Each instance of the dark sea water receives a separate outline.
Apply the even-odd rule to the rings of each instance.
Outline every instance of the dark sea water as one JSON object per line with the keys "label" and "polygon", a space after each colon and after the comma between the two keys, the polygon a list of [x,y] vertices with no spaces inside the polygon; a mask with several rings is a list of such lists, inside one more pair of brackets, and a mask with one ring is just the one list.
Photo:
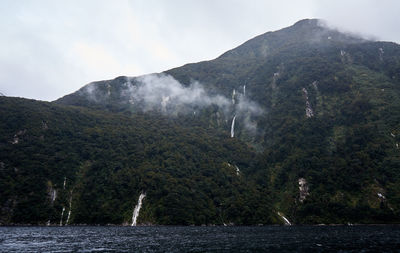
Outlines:
{"label": "dark sea water", "polygon": [[400,252],[400,226],[390,225],[375,225],[373,226],[277,226],[255,227],[0,227],[0,252],[6,252]]}

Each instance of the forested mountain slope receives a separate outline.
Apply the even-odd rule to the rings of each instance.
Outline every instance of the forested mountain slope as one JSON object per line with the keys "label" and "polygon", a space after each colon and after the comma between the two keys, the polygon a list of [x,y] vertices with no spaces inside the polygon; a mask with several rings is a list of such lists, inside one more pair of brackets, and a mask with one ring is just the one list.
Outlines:
{"label": "forested mountain slope", "polygon": [[82,108],[61,106],[24,99],[0,97],[0,158],[1,224],[59,224],[131,224],[132,214],[140,193],[146,194],[138,222],[153,224],[221,224],[226,223],[247,224],[271,222],[268,197],[261,193],[248,179],[249,169],[253,163],[254,153],[250,148],[235,138],[226,138],[214,130],[195,127],[182,127],[178,119],[170,119],[154,114],[143,114],[127,115],[106,113]]}
{"label": "forested mountain slope", "polygon": [[[371,41],[330,28],[319,20],[301,20],[290,27],[258,36],[210,61],[189,64],[157,74],[134,77],[119,77],[113,80],[94,82],[45,106],[71,112],[71,121],[76,120],[74,114],[95,115],[102,128],[98,137],[82,142],[79,146],[95,145],[97,138],[106,138],[101,152],[110,153],[125,131],[137,137],[128,143],[136,147],[138,141],[144,147],[151,146],[153,141],[139,141],[141,137],[154,135],[166,143],[164,155],[156,159],[158,153],[149,153],[142,161],[152,161],[139,167],[151,171],[155,177],[161,173],[157,167],[176,156],[183,156],[187,147],[202,155],[200,147],[208,147],[203,159],[190,163],[194,171],[212,173],[231,168],[232,180],[216,174],[207,174],[207,180],[224,182],[228,186],[216,189],[230,189],[214,198],[215,184],[201,186],[202,195],[190,195],[190,191],[182,189],[175,191],[185,197],[185,202],[164,199],[157,194],[152,201],[148,194],[148,206],[144,205],[142,221],[164,224],[219,224],[232,222],[236,224],[284,223],[283,215],[295,223],[398,223],[400,216],[400,45],[389,42]],[[82,175],[85,167],[110,163],[113,159],[101,160],[102,156],[73,159],[78,168],[68,177],[76,177],[75,184],[87,187],[80,181],[92,176],[97,180],[104,177],[111,182],[112,166],[104,170],[103,177],[92,172]],[[89,219],[88,223],[126,221],[129,213],[109,220],[101,216],[111,212],[98,202],[100,214],[86,215]],[[181,169],[179,162],[176,168],[170,170],[175,187],[182,187],[190,174]],[[183,202],[188,215],[177,221],[156,208],[180,213],[173,208]],[[125,171],[136,166],[136,157],[119,166]],[[17,125],[8,133],[8,148],[11,137],[25,130]],[[196,214],[194,206],[206,199],[207,204]],[[135,184],[134,202],[142,190],[143,185]],[[138,172],[136,179],[139,183],[146,178],[144,172]],[[244,176],[235,176],[235,164],[239,167]],[[172,138],[163,137],[153,130],[164,131]],[[160,191],[161,186],[154,178],[154,191]],[[190,140],[209,140],[205,146]],[[82,223],[84,219],[77,215],[72,222]],[[83,139],[74,129],[72,138]],[[121,121],[128,125],[126,129],[118,127]],[[177,144],[181,142],[178,151],[170,153]],[[139,122],[135,129],[127,122]],[[118,199],[119,193],[114,194],[109,199]],[[93,207],[82,207],[81,213]],[[193,157],[185,157],[185,161],[192,161]],[[21,108],[13,113],[24,113]],[[10,151],[2,152],[8,158]],[[56,210],[61,211],[61,202]],[[36,161],[36,157],[26,156]]]}

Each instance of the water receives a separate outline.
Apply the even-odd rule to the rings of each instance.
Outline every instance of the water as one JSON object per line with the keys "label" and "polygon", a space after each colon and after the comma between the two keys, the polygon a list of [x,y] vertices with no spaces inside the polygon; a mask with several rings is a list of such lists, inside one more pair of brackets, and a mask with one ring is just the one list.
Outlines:
{"label": "water", "polygon": [[278,212],[277,213],[284,221],[285,225],[293,225],[291,223],[282,213]]}
{"label": "water", "polygon": [[131,226],[136,226],[138,215],[139,217],[139,213],[142,205],[142,202],[143,198],[147,195],[143,193],[141,193],[139,197],[138,202],[134,209],[132,218],[132,222]]}
{"label": "water", "polygon": [[400,252],[400,226],[390,225],[383,226],[377,225],[373,226],[277,226],[255,227],[0,227],[0,252],[132,252],[267,252],[368,252]]}
{"label": "water", "polygon": [[303,94],[305,95],[306,101],[306,115],[309,119],[310,118],[314,116],[313,111],[311,107],[311,104],[309,103],[308,96],[308,91],[304,88],[302,88]]}
{"label": "water", "polygon": [[233,118],[231,126],[231,138],[235,137],[234,136],[234,129],[236,114]]}
{"label": "water", "polygon": [[70,194],[69,205],[69,210],[66,223],[64,224],[68,225],[69,223],[71,213],[72,203],[72,190]]}
{"label": "water", "polygon": [[62,226],[63,219],[63,215],[65,210],[65,207],[63,207],[60,220],[60,226]]}

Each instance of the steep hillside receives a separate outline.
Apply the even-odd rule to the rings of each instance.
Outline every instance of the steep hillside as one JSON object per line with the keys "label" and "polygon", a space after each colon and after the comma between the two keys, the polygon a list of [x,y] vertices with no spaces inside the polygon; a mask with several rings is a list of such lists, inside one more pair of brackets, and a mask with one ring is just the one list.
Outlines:
{"label": "steep hillside", "polygon": [[104,224],[131,224],[134,208],[141,193],[147,194],[137,223],[162,224],[220,224],[227,223],[244,224],[271,223],[269,196],[259,190],[247,179],[254,159],[254,152],[237,139],[227,138],[214,130],[195,127],[185,127],[180,124],[178,119],[169,119],[156,114],[137,114],[128,116],[88,110],[83,108],[59,106],[47,103],[23,99],[0,97],[0,182],[1,224]]}
{"label": "steep hillside", "polygon": [[[62,108],[66,105],[80,106],[76,111],[96,109],[96,115],[103,113],[109,117],[122,117],[128,121],[138,119],[167,132],[175,138],[165,140],[170,145],[182,144],[179,149],[190,146],[198,148],[199,143],[192,143],[185,133],[190,132],[192,137],[200,140],[217,137],[209,141],[210,151],[206,153],[221,163],[228,162],[232,165],[235,157],[245,157],[244,161],[235,161],[236,165],[245,170],[246,178],[240,177],[244,196],[253,196],[255,210],[251,220],[240,220],[244,211],[235,208],[247,209],[242,197],[226,193],[225,197],[240,202],[227,213],[234,216],[229,220],[237,224],[282,223],[286,220],[278,216],[284,216],[294,223],[390,223],[400,222],[400,46],[394,43],[370,41],[329,28],[321,20],[301,20],[290,27],[258,36],[210,61],[190,64],[161,73],[135,77],[119,77],[113,80],[94,82],[52,103],[55,108]],[[150,212],[148,220],[161,223],[188,224],[199,223],[188,217],[178,221],[168,222],[153,217],[166,217],[162,212],[154,214]],[[196,199],[186,199],[187,207],[213,195],[208,192]],[[147,124],[138,127],[143,130],[140,135],[149,136]],[[209,166],[210,161],[203,160],[192,167]],[[217,201],[213,201],[214,217],[219,211]],[[8,136],[18,135],[23,129],[14,129]],[[224,143],[238,144],[236,148],[228,148]],[[220,167],[212,165],[212,172],[217,173]],[[170,155],[166,154],[159,161],[169,160]],[[156,202],[163,209],[168,202]],[[204,223],[219,223],[211,218]],[[153,161],[154,153],[149,153],[148,159]],[[108,144],[107,150],[113,149],[114,144]],[[130,167],[133,160],[126,163],[124,167]],[[160,175],[157,170],[151,169],[155,175]],[[250,148],[245,152],[244,143]],[[214,148],[224,150],[218,153]],[[203,191],[210,191],[207,185]],[[176,192],[186,192],[180,189]]]}

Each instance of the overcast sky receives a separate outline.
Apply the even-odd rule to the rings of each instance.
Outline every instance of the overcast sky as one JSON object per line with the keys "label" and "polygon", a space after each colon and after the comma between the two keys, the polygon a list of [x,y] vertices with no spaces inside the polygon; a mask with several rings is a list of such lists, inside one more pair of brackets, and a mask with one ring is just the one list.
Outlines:
{"label": "overcast sky", "polygon": [[374,36],[381,40],[400,42],[400,1],[396,0],[215,0],[66,0],[0,0],[0,92],[8,96],[16,96],[51,101],[75,91],[91,81],[111,79],[121,75],[133,76],[162,71],[188,63],[216,58],[222,53],[239,45],[257,35],[289,26],[303,18],[321,18],[336,26],[346,30]]}

